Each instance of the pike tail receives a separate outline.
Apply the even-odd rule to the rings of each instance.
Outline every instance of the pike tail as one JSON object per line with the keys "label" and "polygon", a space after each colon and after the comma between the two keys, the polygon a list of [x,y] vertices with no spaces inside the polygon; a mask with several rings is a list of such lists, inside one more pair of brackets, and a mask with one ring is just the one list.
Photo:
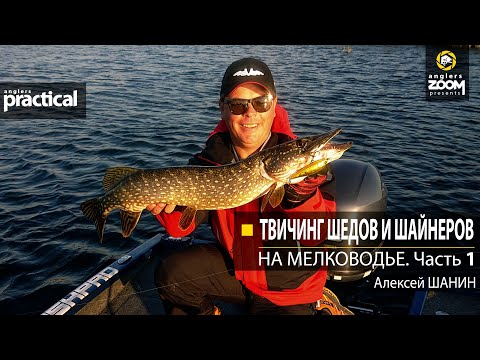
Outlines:
{"label": "pike tail", "polygon": [[95,223],[98,236],[100,243],[103,243],[103,238],[104,228],[107,216],[102,215],[104,212],[101,203],[98,198],[94,198],[81,203],[80,207],[84,215],[91,221]]}

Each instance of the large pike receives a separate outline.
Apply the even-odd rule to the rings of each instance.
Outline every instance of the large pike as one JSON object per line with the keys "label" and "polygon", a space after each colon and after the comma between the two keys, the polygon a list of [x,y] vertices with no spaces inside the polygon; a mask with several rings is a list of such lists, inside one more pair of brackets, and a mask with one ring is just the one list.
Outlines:
{"label": "large pike", "polygon": [[103,187],[106,192],[103,196],[85,201],[81,205],[81,210],[88,219],[95,223],[98,236],[102,243],[106,218],[113,209],[120,209],[122,235],[127,238],[136,226],[144,209],[149,204],[162,203],[186,206],[182,214],[179,225],[182,230],[186,229],[194,218],[197,210],[216,210],[238,207],[264,195],[261,207],[262,212],[268,202],[273,207],[278,206],[284,197],[284,184],[297,182],[308,176],[321,170],[326,164],[341,157],[345,151],[351,147],[352,143],[336,144],[326,144],[340,132],[341,127],[325,134],[300,138],[266,149],[236,163],[219,166],[180,166],[155,169],[140,169],[125,167],[108,168],[103,180]]}

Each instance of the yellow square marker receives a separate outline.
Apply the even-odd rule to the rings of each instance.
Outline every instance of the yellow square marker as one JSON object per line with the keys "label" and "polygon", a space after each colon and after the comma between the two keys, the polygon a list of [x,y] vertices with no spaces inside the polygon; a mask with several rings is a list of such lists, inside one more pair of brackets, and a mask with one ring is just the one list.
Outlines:
{"label": "yellow square marker", "polygon": [[241,231],[241,235],[244,236],[253,236],[253,224],[242,224]]}

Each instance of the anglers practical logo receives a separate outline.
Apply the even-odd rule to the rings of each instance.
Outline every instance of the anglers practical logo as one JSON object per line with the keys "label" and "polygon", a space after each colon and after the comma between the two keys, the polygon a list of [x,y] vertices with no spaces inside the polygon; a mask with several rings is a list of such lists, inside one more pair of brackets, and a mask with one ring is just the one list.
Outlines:
{"label": "anglers practical logo", "polygon": [[426,96],[427,100],[469,100],[469,48],[459,47],[454,51],[450,50],[448,46],[441,47],[437,46],[426,46]]}
{"label": "anglers practical logo", "polygon": [[0,83],[0,118],[7,119],[63,119],[86,118],[86,83]]}
{"label": "anglers practical logo", "polygon": [[236,76],[255,76],[264,75],[264,73],[258,70],[254,70],[252,67],[248,72],[246,68],[244,70],[238,71],[232,75],[235,77]]}

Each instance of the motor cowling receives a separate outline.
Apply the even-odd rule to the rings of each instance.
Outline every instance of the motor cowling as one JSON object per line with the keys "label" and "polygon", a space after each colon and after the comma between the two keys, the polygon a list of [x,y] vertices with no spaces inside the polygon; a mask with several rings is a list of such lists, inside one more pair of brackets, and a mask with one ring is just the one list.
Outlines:
{"label": "motor cowling", "polygon": [[[387,209],[387,198],[388,192],[378,169],[372,164],[362,161],[350,159],[339,159],[330,164],[332,180],[319,187],[325,197],[333,197],[336,202],[336,220],[345,219],[343,223],[352,226],[355,222],[350,219],[357,219],[356,224],[361,222],[370,224],[372,219],[376,219],[381,226],[381,219],[386,217]],[[353,263],[358,264],[354,266],[348,264],[337,264],[328,267],[328,280],[345,282],[359,280],[369,275],[374,269],[374,254],[384,244],[380,235],[375,237],[354,240],[342,238],[338,240],[326,240],[325,245],[329,251],[344,252],[342,259],[359,259]],[[348,234],[350,229],[344,232]]]}

